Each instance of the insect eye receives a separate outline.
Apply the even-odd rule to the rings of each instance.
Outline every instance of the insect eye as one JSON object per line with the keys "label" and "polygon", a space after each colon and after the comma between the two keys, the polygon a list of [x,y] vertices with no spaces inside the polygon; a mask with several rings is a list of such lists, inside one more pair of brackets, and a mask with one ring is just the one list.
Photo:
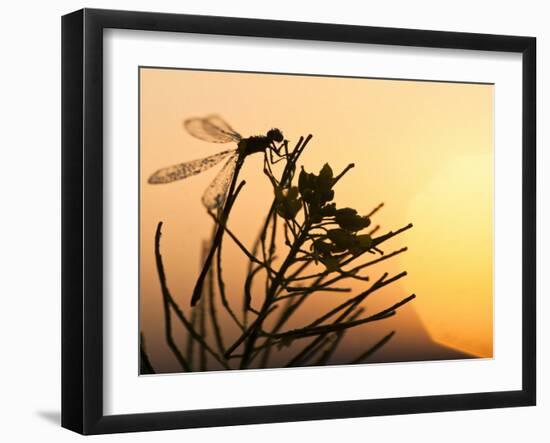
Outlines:
{"label": "insect eye", "polygon": [[282,132],[278,129],[275,128],[268,131],[267,136],[271,139],[277,142],[279,142],[283,141],[283,137],[284,139]]}

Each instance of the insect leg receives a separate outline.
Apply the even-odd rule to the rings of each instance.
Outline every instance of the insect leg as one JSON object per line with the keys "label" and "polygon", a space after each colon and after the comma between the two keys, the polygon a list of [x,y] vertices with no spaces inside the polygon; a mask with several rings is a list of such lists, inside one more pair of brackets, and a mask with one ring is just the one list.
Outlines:
{"label": "insect leg", "polygon": [[[288,156],[288,148],[286,148],[286,154],[281,154],[280,152],[283,147],[284,146],[288,146],[288,142],[286,140],[285,143],[282,145],[278,147],[273,144],[271,145],[269,149],[270,153],[270,158],[271,164],[275,164],[284,159]],[[275,154],[279,158],[275,161],[273,155]]]}
{"label": "insect leg", "polygon": [[[288,146],[288,140],[284,140],[280,146],[279,144],[279,147],[274,146],[274,148],[276,152],[279,156],[283,156],[286,157],[289,155]],[[284,148],[284,154],[282,154],[280,153],[283,148]]]}
{"label": "insect leg", "polygon": [[266,151],[266,153],[264,153],[264,172],[270,180],[274,186],[277,186],[277,181],[274,176],[271,167],[271,163],[273,163],[271,151],[271,149],[269,149],[270,155],[270,159],[268,159],[268,155]]}

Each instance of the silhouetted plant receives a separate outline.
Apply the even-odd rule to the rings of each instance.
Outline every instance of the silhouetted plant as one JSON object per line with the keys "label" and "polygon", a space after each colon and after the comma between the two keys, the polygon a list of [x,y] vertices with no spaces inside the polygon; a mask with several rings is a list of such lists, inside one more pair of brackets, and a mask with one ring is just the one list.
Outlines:
{"label": "silhouetted plant", "polygon": [[[351,164],[337,175],[327,162],[318,173],[308,172],[302,166],[296,180],[297,163],[312,136],[300,139],[292,151],[286,148],[280,159],[282,165],[280,174],[274,174],[274,163],[266,155],[264,172],[272,184],[274,196],[256,241],[250,251],[239,239],[220,214],[208,211],[215,223],[224,229],[224,240],[231,239],[240,249],[248,261],[248,270],[243,283],[242,310],[235,310],[229,303],[224,284],[222,242],[219,246],[199,302],[191,309],[190,321],[168,291],[160,249],[162,221],[158,224],[155,240],[155,253],[164,306],[166,340],[183,371],[268,367],[271,356],[290,346],[298,350],[283,367],[328,364],[348,329],[394,316],[400,307],[416,298],[413,294],[380,311],[364,316],[363,303],[368,296],[405,276],[406,271],[390,277],[385,273],[374,281],[360,271],[407,251],[405,247],[387,254],[380,249],[384,242],[410,228],[412,224],[376,237],[379,226],[372,227],[372,217],[382,207],[382,203],[365,215],[351,207],[339,207],[335,200],[336,184],[355,166]],[[296,328],[285,328],[296,312],[308,300],[321,293],[344,293],[352,290],[340,285],[353,279],[366,284],[365,290],[348,298],[313,321]],[[219,309],[225,311],[240,331],[238,337],[228,344],[218,321]],[[348,363],[361,363],[388,342],[395,335],[394,330]],[[177,320],[187,331],[186,353],[182,352],[173,337],[172,320]],[[226,205],[233,206],[246,182],[242,181],[226,197]],[[142,345],[142,368],[154,371]],[[284,235],[284,248],[277,239],[277,235]],[[207,320],[213,333],[207,337]],[[377,257],[370,260],[363,259],[373,255]],[[255,284],[263,290],[253,290]]]}

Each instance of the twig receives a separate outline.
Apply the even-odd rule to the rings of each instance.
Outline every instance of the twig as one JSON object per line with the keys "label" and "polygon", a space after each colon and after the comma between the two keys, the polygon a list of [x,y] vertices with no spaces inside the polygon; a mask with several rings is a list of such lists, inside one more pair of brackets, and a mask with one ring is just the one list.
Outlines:
{"label": "twig", "polygon": [[351,305],[357,305],[360,303],[371,294],[377,290],[394,282],[405,276],[407,272],[403,272],[391,278],[386,280],[387,273],[385,273],[376,281],[365,291],[350,299],[349,299],[331,310],[308,325],[310,327],[319,325],[331,317],[345,308]]}
{"label": "twig", "polygon": [[[376,246],[397,235],[413,227],[412,223],[409,223],[408,225],[395,231],[391,231],[381,236],[377,237],[373,239],[373,246]],[[341,262],[339,266],[344,266],[355,260],[363,255],[370,251],[366,251],[360,254],[351,256],[350,258]]]}
{"label": "twig", "polygon": [[225,284],[223,278],[223,271],[221,262],[222,252],[222,240],[220,243],[217,251],[216,264],[216,272],[219,294],[220,292],[220,298],[223,306],[230,316],[238,326],[241,330],[245,328],[239,320],[230,306],[228,300],[226,296],[225,288]]}
{"label": "twig", "polygon": [[312,291],[317,292],[336,292],[347,293],[351,292],[351,288],[327,287],[322,286],[318,286],[314,288],[288,288],[290,287],[285,288],[292,293],[281,295],[276,298],[277,301],[283,300],[287,298],[294,297],[308,293]]}
{"label": "twig", "polygon": [[273,309],[269,310],[262,312],[260,312],[258,316],[254,321],[249,328],[245,330],[241,336],[228,348],[224,354],[225,358],[230,358],[232,353],[235,351],[254,330],[264,319]]}
{"label": "twig", "polygon": [[268,334],[272,338],[300,338],[319,335],[328,332],[332,332],[339,331],[364,324],[370,322],[389,317],[395,315],[395,310],[414,299],[417,295],[413,294],[388,308],[373,315],[359,320],[336,324],[318,326],[314,327],[308,327],[296,329],[280,333],[272,334]]}
{"label": "twig", "polygon": [[283,282],[284,275],[287,270],[293,261],[297,253],[307,238],[307,233],[309,226],[304,226],[299,236],[295,241],[278,271],[266,296],[259,315],[256,322],[253,323],[250,327],[250,331],[244,339],[246,339],[245,348],[241,362],[240,368],[244,368],[248,365],[252,350],[254,349],[254,344],[261,326],[275,299],[277,290]]}
{"label": "twig", "polygon": [[367,234],[371,236],[375,233],[380,229],[380,225],[375,225],[374,227],[367,232]]}
{"label": "twig", "polygon": [[[224,234],[224,230],[221,225],[219,225],[214,236],[210,249],[194,287],[191,298],[191,306],[195,305],[201,297],[202,293],[202,287],[206,278],[206,275],[210,268],[213,259],[215,255],[215,251]],[[239,152],[227,194],[226,202],[223,207],[221,218],[225,224],[234,202],[237,195],[244,184],[243,180],[235,192],[235,188],[240,171],[244,161],[244,155]]]}
{"label": "twig", "polygon": [[220,354],[223,354],[225,348],[222,335],[217,316],[217,312],[215,304],[214,272],[211,268],[210,274],[208,277],[208,286],[209,296],[208,301],[210,317],[216,343]]}
{"label": "twig", "polygon": [[[293,299],[288,299],[279,316],[272,331],[273,332],[277,332],[282,325],[283,325],[286,320],[286,316],[289,315],[289,311],[293,305]],[[267,338],[265,342],[265,348],[260,361],[259,367],[264,368],[266,367],[270,357],[272,346],[271,347],[272,342],[271,338]]]}
{"label": "twig", "polygon": [[229,369],[226,362],[222,359],[220,357],[208,344],[191,326],[189,322],[185,317],[183,313],[175,301],[170,297],[169,301],[176,314],[180,320],[192,336],[200,345],[204,347],[207,352],[225,368]]}
{"label": "twig", "polygon": [[[342,341],[347,331],[343,330],[336,333],[329,347],[325,350],[314,364],[315,365],[325,365],[330,359],[339,345]],[[350,320],[353,321],[357,319],[364,311],[364,309],[360,307],[350,318]],[[323,348],[320,345],[319,349]]]}
{"label": "twig", "polygon": [[251,305],[252,303],[252,286],[253,280],[255,276],[263,267],[258,266],[248,273],[245,281],[244,292],[244,299],[243,308],[247,314],[248,311],[254,311]]}
{"label": "twig", "polygon": [[382,347],[395,335],[395,331],[392,331],[373,346],[360,355],[348,364],[360,364],[371,356]]}
{"label": "twig", "polygon": [[377,212],[384,206],[384,203],[382,201],[381,203],[370,211],[367,215],[367,217],[371,217]]}
{"label": "twig", "polygon": [[[309,327],[318,325],[339,311],[344,310],[334,321],[332,325],[337,325],[343,322],[347,317],[353,313],[353,312],[368,295],[381,287],[382,283],[388,274],[384,273],[368,290],[349,300],[318,319],[309,325]],[[320,343],[324,335],[320,335],[287,363],[287,367],[293,366],[298,362],[303,359],[303,356]],[[397,276],[385,281],[385,284],[389,284],[390,282],[395,281],[398,276],[403,276],[403,273]],[[384,318],[383,316],[382,318],[377,318],[377,320]]]}
{"label": "twig", "polygon": [[355,167],[355,165],[356,164],[352,163],[348,165],[347,165],[345,169],[337,176],[334,179],[332,185],[333,186],[351,169]]}
{"label": "twig", "polygon": [[[300,137],[293,151],[287,155],[288,160],[283,171],[281,178],[280,185],[285,186],[292,179],[296,162],[299,157],[313,136],[310,133],[306,138]],[[259,234],[252,248],[252,255],[255,256],[261,243],[261,240],[268,228],[271,218],[275,212],[276,204],[276,199],[274,198]],[[244,296],[243,303],[243,324],[246,328],[248,319],[248,313],[250,309],[251,296]],[[252,285],[252,281],[257,273],[253,272],[254,262],[250,261],[247,272],[247,277],[245,283],[245,293],[246,291],[246,287],[250,288]]]}
{"label": "twig", "polygon": [[161,291],[163,298],[164,321],[165,325],[165,334],[168,345],[172,351],[178,362],[184,371],[191,371],[191,368],[174,341],[172,334],[170,303],[169,301],[171,297],[166,284],[166,278],[159,246],[160,242],[162,222],[159,222],[155,237],[155,255],[158,275],[161,287]]}
{"label": "twig", "polygon": [[391,231],[381,236],[372,239],[373,246],[376,246],[401,233],[413,227],[413,223],[409,223],[408,225],[395,231]]}
{"label": "twig", "polygon": [[[226,362],[222,359],[216,353],[192,326],[185,316],[183,312],[171,295],[167,287],[162,259],[160,252],[160,242],[162,222],[159,222],[155,238],[155,250],[157,261],[157,267],[162,290],[166,305],[165,312],[168,312],[168,319],[169,317],[169,311],[168,307],[172,307],[176,315],[190,334],[199,344],[205,348],[207,352],[219,362],[224,368],[229,369]],[[189,368],[187,361],[183,360],[182,359]],[[171,327],[171,322],[168,323]]]}
{"label": "twig", "polygon": [[[193,368],[194,352],[195,339],[192,334],[188,334],[187,339],[187,347],[186,345],[187,352],[186,357],[188,361],[190,367]],[[197,317],[197,312],[196,308],[191,310],[190,322],[191,328],[195,328]]]}
{"label": "twig", "polygon": [[[314,291],[303,294],[295,303],[291,304],[282,312],[279,320],[271,332],[278,332],[295,311],[301,306]],[[407,250],[407,248],[403,248],[399,250],[375,260],[366,263],[359,268],[361,268],[375,264]],[[329,273],[321,273],[313,284],[318,286]],[[303,356],[301,351],[297,356],[286,365],[291,367],[295,361],[301,360]],[[304,350],[308,352],[320,343],[317,339],[309,345],[310,347]],[[341,279],[341,275],[334,278],[324,283],[325,284],[331,284]],[[264,352],[264,358],[269,359],[270,348],[267,348]],[[343,320],[348,314],[348,310],[341,317]],[[268,338],[265,343],[272,343],[272,340]]]}
{"label": "twig", "polygon": [[[199,309],[199,333],[202,339],[206,341],[207,337],[206,324],[206,311],[207,297],[202,296],[198,303],[197,309]],[[207,366],[207,362],[206,351],[204,346],[199,346],[199,365],[200,371],[205,371]],[[207,275],[208,281],[210,278],[211,270],[209,270]],[[207,280],[207,284],[209,283]],[[205,289],[203,286],[203,290]]]}
{"label": "twig", "polygon": [[[277,272],[267,293],[259,315],[249,328],[249,332],[242,335],[237,341],[241,340],[239,344],[246,340],[244,352],[240,367],[243,368],[247,367],[252,351],[254,348],[254,343],[258,335],[258,330],[267,315],[263,314],[268,312],[275,299],[276,292],[281,282],[286,271],[291,264],[297,252],[305,240],[309,226],[302,226],[300,232],[283,263]],[[293,151],[291,159],[287,163],[281,182],[283,185],[291,182],[292,177],[295,167],[296,161],[309,141],[312,137],[311,133],[301,146]],[[269,223],[270,213],[264,226],[265,231]],[[272,208],[274,208],[275,200],[274,200]]]}
{"label": "twig", "polygon": [[226,225],[226,224],[221,222],[210,210],[208,213],[223,229],[231,238],[249,259],[253,262],[261,266],[266,268],[272,275],[277,273],[272,269],[268,265],[257,258],[250,252],[247,249],[238,239]]}
{"label": "twig", "polygon": [[143,333],[140,333],[140,374],[155,374],[156,372],[151,363],[146,351],[145,342],[144,338]]}

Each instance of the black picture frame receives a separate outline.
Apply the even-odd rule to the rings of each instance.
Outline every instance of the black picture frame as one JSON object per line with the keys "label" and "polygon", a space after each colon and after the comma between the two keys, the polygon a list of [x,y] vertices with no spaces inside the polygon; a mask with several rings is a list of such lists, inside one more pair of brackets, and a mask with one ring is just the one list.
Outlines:
{"label": "black picture frame", "polygon": [[[62,20],[62,426],[83,434],[94,434],[341,418],[535,405],[536,401],[536,91],[536,38],[526,37],[371,27],[173,14],[83,9],[64,16]],[[307,40],[508,52],[521,54],[523,67],[522,128],[523,177],[522,208],[522,389],[515,391],[460,394],[314,403],[118,415],[105,415],[103,411],[103,310],[102,287],[103,247],[103,146],[103,31],[108,28]]]}

